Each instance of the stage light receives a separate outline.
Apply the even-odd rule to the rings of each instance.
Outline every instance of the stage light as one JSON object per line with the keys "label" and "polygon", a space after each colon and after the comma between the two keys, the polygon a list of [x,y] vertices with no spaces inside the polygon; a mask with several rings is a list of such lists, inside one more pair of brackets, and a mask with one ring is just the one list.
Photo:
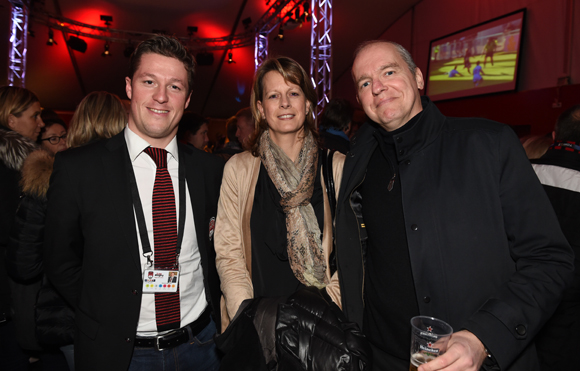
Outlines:
{"label": "stage light", "polygon": [[52,29],[50,28],[49,27],[48,34],[48,39],[46,45],[51,46],[54,44],[57,45],[57,43],[54,39],[54,33]]}
{"label": "stage light", "polygon": [[282,26],[281,24],[279,28],[278,35],[273,39],[276,40],[278,39],[282,41],[284,40],[284,29],[283,31]]}
{"label": "stage light", "polygon": [[104,57],[111,56],[109,48],[111,47],[109,45],[107,41],[104,46],[104,50],[102,54],[100,54]]}
{"label": "stage light", "polygon": [[233,59],[233,53],[229,52],[231,53],[228,53],[228,58],[227,63],[229,64],[236,63]]}
{"label": "stage light", "polygon": [[198,27],[196,26],[188,26],[187,29],[189,37],[193,36],[193,32],[194,33],[198,32]]}
{"label": "stage light", "polygon": [[87,43],[83,40],[78,37],[70,35],[68,42],[67,40],[67,45],[72,49],[76,51],[78,51],[82,53],[85,53],[87,49]]}
{"label": "stage light", "polygon": [[101,21],[105,21],[105,24],[107,27],[110,26],[112,21],[113,21],[113,17],[112,16],[104,15],[100,15],[100,19]]}
{"label": "stage light", "polygon": [[251,17],[249,17],[247,18],[243,20],[242,19],[242,24],[243,24],[245,29],[248,29],[250,25],[252,22]]}

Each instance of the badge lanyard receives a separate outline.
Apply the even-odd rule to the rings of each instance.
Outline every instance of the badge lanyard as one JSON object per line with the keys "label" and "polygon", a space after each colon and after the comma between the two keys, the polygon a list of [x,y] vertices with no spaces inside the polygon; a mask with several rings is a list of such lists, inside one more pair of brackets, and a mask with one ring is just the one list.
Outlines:
{"label": "badge lanyard", "polygon": [[[148,266],[152,267],[153,263],[151,246],[147,231],[144,214],[137,186],[137,183],[133,168],[130,160],[129,163],[130,171],[127,172],[131,189],[133,204],[137,221],[142,247],[144,257],[146,257]],[[178,263],[184,231],[186,206],[185,185],[185,171],[182,165],[182,161],[178,161],[179,197],[178,235],[177,237],[176,252],[176,261],[174,267],[178,267]]]}

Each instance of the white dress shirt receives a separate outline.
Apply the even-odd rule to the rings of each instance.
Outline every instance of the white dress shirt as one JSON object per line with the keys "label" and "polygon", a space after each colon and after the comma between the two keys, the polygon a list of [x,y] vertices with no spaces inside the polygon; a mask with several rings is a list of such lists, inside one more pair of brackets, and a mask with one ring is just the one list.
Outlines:
{"label": "white dress shirt", "polygon": [[[185,224],[179,260],[180,273],[179,280],[181,323],[182,327],[196,320],[208,305],[205,294],[204,281],[191,201],[186,182],[186,203]],[[144,151],[150,144],[127,127],[126,126],[124,133],[130,157],[137,182],[137,186],[143,209],[148,236],[153,254],[153,260],[155,260],[155,251],[153,230],[152,199],[155,176],[157,167],[152,158]],[[155,316],[155,295],[143,293],[137,331],[137,336],[157,336],[157,328]],[[167,167],[173,184],[176,206],[176,215],[179,215],[179,205],[178,150],[177,141],[175,136],[165,149],[168,153],[167,160]],[[142,244],[137,230],[142,275],[147,267],[147,259],[143,255]]]}

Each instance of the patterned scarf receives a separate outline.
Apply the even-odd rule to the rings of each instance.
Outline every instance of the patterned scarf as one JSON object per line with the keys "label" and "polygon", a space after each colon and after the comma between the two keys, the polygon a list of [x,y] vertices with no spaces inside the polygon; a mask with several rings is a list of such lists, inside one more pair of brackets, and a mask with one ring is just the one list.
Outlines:
{"label": "patterned scarf", "polygon": [[328,283],[325,272],[327,268],[320,238],[321,232],[312,206],[310,202],[313,192],[318,160],[318,148],[311,133],[306,137],[295,164],[271,139],[267,129],[261,136],[259,142],[259,151],[262,162],[281,197],[280,203],[286,216],[287,240],[287,251],[292,271],[298,280],[305,285],[320,288],[324,288]]}

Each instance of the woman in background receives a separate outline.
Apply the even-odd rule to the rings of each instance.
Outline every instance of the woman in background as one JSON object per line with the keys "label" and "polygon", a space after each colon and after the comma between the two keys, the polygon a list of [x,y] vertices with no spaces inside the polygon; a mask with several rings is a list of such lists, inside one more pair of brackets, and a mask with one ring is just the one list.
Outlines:
{"label": "woman in background", "polygon": [[0,89],[0,324],[0,338],[2,342],[0,346],[0,357],[4,366],[8,368],[26,367],[28,362],[33,362],[38,360],[29,353],[26,357],[18,347],[17,342],[24,349],[31,351],[39,351],[34,339],[28,339],[15,330],[15,322],[19,321],[19,312],[15,317],[11,305],[11,287],[13,283],[9,280],[6,270],[5,259],[10,230],[13,224],[21,193],[19,184],[21,167],[27,157],[37,146],[35,142],[41,129],[44,125],[40,115],[41,107],[38,99],[35,94],[24,88],[3,85]]}

